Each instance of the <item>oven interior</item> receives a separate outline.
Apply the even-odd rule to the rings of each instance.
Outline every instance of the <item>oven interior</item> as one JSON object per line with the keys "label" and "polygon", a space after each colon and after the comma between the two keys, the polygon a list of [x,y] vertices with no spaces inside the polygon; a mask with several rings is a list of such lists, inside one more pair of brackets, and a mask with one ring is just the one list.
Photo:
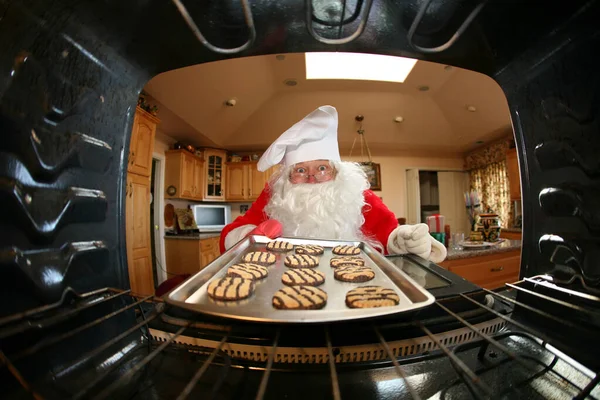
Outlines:
{"label": "oven interior", "polygon": [[[5,275],[0,284],[1,383],[6,398],[298,398],[320,394],[327,398],[598,398],[600,283],[598,225],[599,80],[593,50],[599,47],[598,1],[580,1],[543,5],[496,1],[254,1],[185,2],[185,13],[179,1],[0,1],[0,57],[1,201],[0,259]],[[421,312],[401,318],[383,318],[355,323],[297,326],[240,323],[187,313],[152,297],[138,298],[129,294],[124,237],[124,184],[130,131],[137,97],[146,81],[164,71],[233,57],[305,51],[371,52],[416,58],[453,65],[487,74],[498,82],[507,96],[518,149],[523,200],[523,245],[520,280],[497,293],[464,284],[459,292],[449,292],[440,272],[429,266],[436,303]],[[352,16],[339,22],[347,6]]]}

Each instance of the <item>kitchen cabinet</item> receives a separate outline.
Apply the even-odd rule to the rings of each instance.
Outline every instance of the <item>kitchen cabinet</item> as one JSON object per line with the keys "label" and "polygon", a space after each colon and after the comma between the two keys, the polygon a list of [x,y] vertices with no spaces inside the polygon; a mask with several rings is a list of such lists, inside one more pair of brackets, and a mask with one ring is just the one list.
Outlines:
{"label": "kitchen cabinet", "polygon": [[201,268],[205,267],[217,258],[218,258],[220,254],[219,245],[219,237],[204,239],[200,240],[201,262]]}
{"label": "kitchen cabinet", "polygon": [[219,248],[219,237],[200,239],[171,237],[165,236],[166,269],[169,274],[178,275],[188,274],[193,275],[205,267],[220,255]]}
{"label": "kitchen cabinet", "polygon": [[226,183],[225,168],[226,152],[222,150],[210,149],[205,149],[204,152],[205,167],[204,182],[204,191],[203,200],[210,201],[225,201],[225,196]]}
{"label": "kitchen cabinet", "polygon": [[[190,153],[186,150],[171,150],[166,152],[165,185],[165,198],[173,198],[193,200],[203,200],[204,163],[202,159]],[[169,187],[175,187],[175,194],[169,194]]]}
{"label": "kitchen cabinet", "polygon": [[138,107],[135,114],[130,141],[130,146],[128,160],[128,172],[148,177],[151,175],[152,167],[152,156],[156,126],[160,122],[157,118]]}
{"label": "kitchen cabinet", "polygon": [[126,239],[128,266],[131,291],[139,295],[150,295],[154,293],[154,283],[151,251],[150,228],[150,182],[149,177],[129,173],[127,177],[126,196]]}
{"label": "kitchen cabinet", "polygon": [[268,178],[274,170],[270,169],[264,172],[258,171],[256,162],[237,162],[235,163],[227,163],[227,172],[226,201],[253,201],[257,199],[263,189]]}
{"label": "kitchen cabinet", "polygon": [[516,149],[509,149],[506,154],[507,174],[508,174],[510,195],[511,200],[521,200],[520,173],[517,154]]}
{"label": "kitchen cabinet", "polygon": [[459,259],[441,262],[440,266],[484,288],[492,290],[503,287],[505,283],[511,283],[519,280],[521,250],[517,250]]}

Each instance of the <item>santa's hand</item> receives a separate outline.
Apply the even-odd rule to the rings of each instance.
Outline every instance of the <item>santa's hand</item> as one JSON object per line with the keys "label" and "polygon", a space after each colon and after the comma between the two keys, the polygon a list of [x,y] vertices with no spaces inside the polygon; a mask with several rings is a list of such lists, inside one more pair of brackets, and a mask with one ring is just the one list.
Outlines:
{"label": "santa's hand", "polygon": [[404,244],[408,253],[414,254],[426,259],[429,258],[431,251],[431,243],[428,226],[425,224],[415,224],[417,225],[408,226],[412,229],[404,231]]}
{"label": "santa's hand", "polygon": [[402,225],[395,229],[390,235],[388,241],[388,252],[391,254],[404,254],[411,253],[436,263],[443,261],[448,253],[445,246],[433,238],[429,233],[429,227],[425,224],[416,224],[414,225]]}
{"label": "santa's hand", "polygon": [[247,235],[259,235],[268,237],[272,239],[276,238],[282,235],[283,229],[282,224],[276,220],[270,219],[260,224]]}

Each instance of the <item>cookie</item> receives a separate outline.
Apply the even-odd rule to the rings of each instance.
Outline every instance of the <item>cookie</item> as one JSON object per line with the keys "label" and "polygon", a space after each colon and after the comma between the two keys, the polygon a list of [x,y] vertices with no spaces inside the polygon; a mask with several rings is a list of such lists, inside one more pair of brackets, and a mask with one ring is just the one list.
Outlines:
{"label": "cookie", "polygon": [[325,275],[318,271],[308,268],[299,268],[286,271],[282,277],[282,281],[285,285],[292,286],[297,285],[318,286],[324,283],[325,279]]}
{"label": "cookie", "polygon": [[320,255],[324,253],[324,249],[322,246],[316,245],[310,245],[306,244],[308,245],[302,245],[296,246],[295,250],[296,254]]}
{"label": "cookie", "polygon": [[276,292],[273,297],[272,302],[274,308],[286,310],[311,310],[323,308],[327,302],[327,293],[318,288],[309,286],[289,286],[281,289]]}
{"label": "cookie", "polygon": [[263,266],[272,264],[276,262],[276,257],[273,253],[256,251],[248,253],[243,256],[243,262],[258,264]]}
{"label": "cookie", "polygon": [[255,280],[259,280],[265,278],[268,274],[268,269],[265,267],[257,264],[249,263],[243,263],[241,264],[235,264],[229,267],[227,271],[227,276],[240,277],[246,279]]}
{"label": "cookie", "polygon": [[286,252],[292,250],[294,246],[290,243],[285,241],[280,240],[276,240],[276,241],[269,242],[266,246],[267,250],[273,251],[276,252]]}
{"label": "cookie", "polygon": [[315,256],[304,254],[294,254],[286,256],[284,263],[288,268],[312,268],[316,267],[319,263],[319,258]]}
{"label": "cookie", "polygon": [[361,266],[346,265],[338,267],[334,270],[334,276],[336,280],[347,282],[365,282],[371,280],[376,276],[373,270],[367,267]]}
{"label": "cookie", "polygon": [[344,265],[362,266],[366,265],[364,259],[358,256],[336,256],[331,258],[330,263],[330,267],[335,268]]}
{"label": "cookie", "polygon": [[254,290],[254,282],[251,280],[238,277],[226,277],[212,281],[207,288],[207,292],[210,297],[216,300],[231,301],[239,300],[247,298],[253,294]]}
{"label": "cookie", "polygon": [[346,305],[351,308],[368,308],[392,306],[399,304],[399,296],[391,289],[378,286],[362,286],[349,291],[346,295]]}
{"label": "cookie", "polygon": [[335,246],[332,250],[333,254],[344,255],[356,255],[360,254],[361,251],[359,247],[348,245],[341,245],[339,246]]}

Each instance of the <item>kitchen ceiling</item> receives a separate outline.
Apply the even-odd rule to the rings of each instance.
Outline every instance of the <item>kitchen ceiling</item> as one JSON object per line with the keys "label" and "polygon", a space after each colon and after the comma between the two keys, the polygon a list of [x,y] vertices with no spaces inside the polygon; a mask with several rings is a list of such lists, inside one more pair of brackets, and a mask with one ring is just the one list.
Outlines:
{"label": "kitchen ceiling", "polygon": [[[144,89],[160,106],[161,130],[175,139],[198,146],[213,146],[238,151],[264,150],[284,131],[318,106],[328,104],[337,107],[339,115],[339,141],[342,152],[348,152],[356,136],[359,126],[355,119],[356,114],[364,115],[363,127],[371,152],[375,154],[398,153],[461,154],[489,142],[512,134],[508,105],[501,89],[490,77],[467,70],[423,61],[418,61],[404,83],[341,80],[306,80],[304,53],[240,58],[203,64],[167,72],[154,77]],[[235,106],[231,107],[224,103],[229,99],[235,99]],[[289,80],[295,80],[297,84],[289,87]],[[402,117],[402,123],[395,122],[395,117]]]}

